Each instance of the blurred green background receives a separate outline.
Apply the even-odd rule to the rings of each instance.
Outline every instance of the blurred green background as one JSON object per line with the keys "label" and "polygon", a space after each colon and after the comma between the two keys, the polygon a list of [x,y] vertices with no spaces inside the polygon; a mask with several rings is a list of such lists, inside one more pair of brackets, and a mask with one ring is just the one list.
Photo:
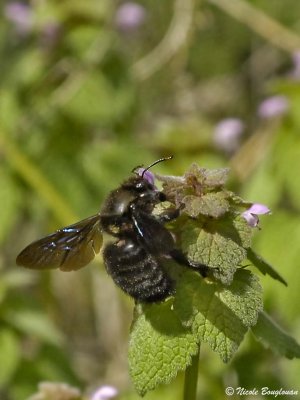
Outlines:
{"label": "blurred green background", "polygon": [[[262,217],[261,230],[256,232],[254,248],[275,267],[288,282],[288,288],[262,275],[266,310],[294,337],[300,339],[300,116],[300,2],[293,0],[178,0],[126,2],[106,0],[32,0],[32,1],[1,1],[0,40],[0,373],[0,400],[22,400],[36,392],[38,383],[43,381],[64,382],[88,392],[104,384],[115,385],[120,392],[119,399],[137,399],[129,379],[126,354],[133,302],[119,291],[106,274],[99,257],[88,267],[75,273],[51,272],[33,272],[16,266],[15,257],[22,248],[30,242],[58,228],[98,212],[104,197],[124,179],[136,165],[149,163],[164,155],[174,154],[174,160],[157,166],[155,171],[180,175],[194,161],[206,167],[230,166],[231,170],[231,188],[248,200],[268,204],[273,215]],[[249,334],[231,364],[225,365],[206,347],[202,345],[199,381],[199,398],[223,400],[225,386],[299,390],[300,362],[282,359],[261,347]],[[181,399],[183,377],[179,376],[173,384],[146,395],[146,399]]]}

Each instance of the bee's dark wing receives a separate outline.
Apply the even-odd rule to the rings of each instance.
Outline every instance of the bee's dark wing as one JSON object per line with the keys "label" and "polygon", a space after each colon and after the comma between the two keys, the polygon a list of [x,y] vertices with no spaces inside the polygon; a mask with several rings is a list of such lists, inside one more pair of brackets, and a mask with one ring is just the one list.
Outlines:
{"label": "bee's dark wing", "polygon": [[134,209],[132,213],[132,218],[135,228],[144,247],[147,248],[150,253],[155,254],[159,254],[163,253],[168,254],[175,246],[174,240],[170,232],[166,229],[162,223],[158,221],[155,217],[137,209]]}
{"label": "bee's dark wing", "polygon": [[37,269],[41,269],[58,268],[64,271],[70,271],[80,269],[90,262],[100,250],[102,243],[102,236],[100,220],[100,216],[97,214],[74,224],[58,230],[54,233],[32,243],[25,248],[18,256],[16,260],[17,264],[28,268]]}

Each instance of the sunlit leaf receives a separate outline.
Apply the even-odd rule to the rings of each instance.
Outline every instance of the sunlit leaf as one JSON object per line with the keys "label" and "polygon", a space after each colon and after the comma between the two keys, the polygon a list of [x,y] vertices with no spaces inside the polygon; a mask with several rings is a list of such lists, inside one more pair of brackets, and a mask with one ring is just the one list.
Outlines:
{"label": "sunlit leaf", "polygon": [[185,206],[184,210],[189,216],[194,217],[198,216],[200,214],[206,216],[210,216],[216,218],[218,218],[225,214],[229,209],[230,205],[228,201],[226,192],[219,192],[215,193],[208,193],[200,197],[190,195],[184,196],[183,203]]}
{"label": "sunlit leaf", "polygon": [[246,249],[250,244],[252,233],[250,228],[244,219],[239,216],[233,217],[230,215],[221,219],[201,220],[189,220],[182,227],[182,250],[193,260],[207,265],[216,269],[214,275],[220,279],[224,284],[228,284],[232,281],[235,270],[246,257]]}
{"label": "sunlit leaf", "polygon": [[229,286],[224,286],[219,283],[211,282],[203,279],[194,273],[190,272],[184,274],[178,285],[174,306],[175,311],[184,325],[191,327],[193,333],[197,335],[199,341],[207,342],[214,351],[218,353],[224,362],[228,362],[237,350],[245,334],[250,327],[256,324],[258,312],[262,310],[262,290],[258,278],[249,271],[244,270],[240,270],[235,273],[233,283]]}
{"label": "sunlit leaf", "polygon": [[129,351],[129,358],[130,374],[135,387],[139,394],[143,395],[148,391],[153,389],[162,383],[168,383],[175,377],[179,370],[184,370],[191,361],[191,356],[197,352],[197,343],[194,335],[190,333],[188,328],[184,328],[176,315],[172,310],[172,302],[167,302],[159,305],[155,304],[143,307],[143,311],[139,306],[136,310],[136,317],[133,323],[130,336]]}

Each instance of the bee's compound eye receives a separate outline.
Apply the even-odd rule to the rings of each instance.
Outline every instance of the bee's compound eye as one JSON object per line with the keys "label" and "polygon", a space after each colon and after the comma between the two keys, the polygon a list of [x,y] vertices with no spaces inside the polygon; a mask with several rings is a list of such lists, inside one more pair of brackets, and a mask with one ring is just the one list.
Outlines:
{"label": "bee's compound eye", "polygon": [[166,201],[166,195],[164,193],[160,192],[159,193],[159,199],[161,202]]}
{"label": "bee's compound eye", "polygon": [[137,183],[136,183],[135,187],[136,191],[140,193],[148,191],[153,191],[154,189],[153,185],[144,180]]}
{"label": "bee's compound eye", "polygon": [[137,191],[141,192],[141,191],[145,190],[145,186],[144,182],[140,181],[142,182],[138,182],[135,187]]}

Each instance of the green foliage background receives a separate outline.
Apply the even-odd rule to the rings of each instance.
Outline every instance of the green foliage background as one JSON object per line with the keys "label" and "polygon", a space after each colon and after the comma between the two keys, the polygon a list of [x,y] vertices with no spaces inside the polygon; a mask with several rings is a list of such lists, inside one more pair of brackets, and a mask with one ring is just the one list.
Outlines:
{"label": "green foliage background", "polygon": [[[291,77],[293,53],[300,49],[299,13],[300,3],[294,0],[280,1],[205,0],[140,1],[146,12],[145,23],[130,32],[121,30],[116,23],[116,14],[121,2],[106,0],[38,0],[29,2],[33,22],[27,34],[18,32],[16,25],[4,15],[9,1],[1,2],[0,39],[0,241],[0,400],[21,400],[35,392],[39,381],[61,381],[85,389],[111,383],[121,389],[120,399],[137,399],[128,377],[127,344],[133,304],[113,284],[106,274],[99,258],[91,266],[75,273],[50,272],[36,273],[15,266],[15,255],[29,242],[62,226],[96,213],[107,193],[127,177],[133,167],[139,164],[148,164],[162,155],[175,154],[174,161],[159,165],[159,173],[182,174],[192,162],[208,167],[231,167],[231,188],[247,200],[265,203],[272,209],[272,216],[262,217],[262,231],[256,233],[254,249],[278,269],[288,283],[288,289],[267,277],[261,276],[264,291],[265,309],[296,338],[300,337],[299,291],[300,279],[300,118],[300,80]],[[249,335],[231,364],[225,365],[206,347],[201,348],[199,383],[199,398],[223,399],[225,386],[299,389],[300,362],[283,359],[260,346]],[[229,155],[216,148],[213,138],[214,127],[221,119],[234,116],[245,121],[246,131],[238,151]],[[266,120],[260,119],[256,111],[263,98],[279,93],[288,99],[289,109],[286,115]],[[182,375],[174,383],[147,395],[146,399],[181,399]]]}

